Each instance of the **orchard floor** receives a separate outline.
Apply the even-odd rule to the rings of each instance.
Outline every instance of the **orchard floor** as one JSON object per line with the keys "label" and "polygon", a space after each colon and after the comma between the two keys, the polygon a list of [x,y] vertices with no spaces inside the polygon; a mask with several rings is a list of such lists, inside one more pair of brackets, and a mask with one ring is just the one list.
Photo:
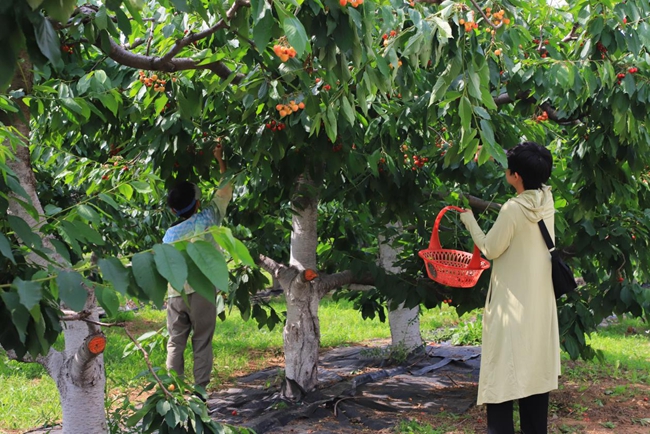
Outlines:
{"label": "orchard floor", "polygon": [[[319,374],[320,386],[317,392],[310,394],[297,404],[281,400],[281,366],[273,367],[239,378],[228,390],[213,391],[207,403],[213,418],[219,421],[253,428],[257,433],[336,434],[365,433],[460,434],[485,433],[485,408],[474,406],[480,360],[480,348],[430,345],[420,354],[399,365],[382,366],[381,355],[386,353],[386,341],[360,346],[341,347],[321,353]],[[551,393],[549,433],[583,433],[650,434],[650,386],[645,383],[634,383],[619,377],[581,375],[561,378],[560,389]],[[584,363],[564,361],[564,371]],[[29,431],[33,433],[59,432],[56,428],[43,431]],[[432,429],[424,430],[421,424],[430,424]],[[401,430],[397,428],[404,423],[412,422]]]}
{"label": "orchard floor", "polygon": [[[284,402],[280,398],[278,366],[241,378],[231,389],[213,393],[208,403],[213,418],[220,421],[253,428],[258,433],[280,433],[341,434],[378,432],[384,434],[400,432],[398,427],[401,421],[416,421],[422,424],[430,424],[436,431],[422,431],[404,427],[401,432],[429,434],[451,433],[456,434],[485,433],[485,408],[475,406],[480,358],[480,347],[428,346],[423,353],[398,366],[381,366],[376,356],[384,351],[386,342],[377,342],[367,346],[355,346],[330,350],[321,355],[319,377],[321,384],[317,393],[297,405]],[[560,381],[560,389],[551,393],[549,433],[593,433],[650,434],[650,386],[646,383],[629,383],[623,378],[582,375],[572,379],[564,375]],[[564,361],[562,366],[565,371],[585,362]]]}

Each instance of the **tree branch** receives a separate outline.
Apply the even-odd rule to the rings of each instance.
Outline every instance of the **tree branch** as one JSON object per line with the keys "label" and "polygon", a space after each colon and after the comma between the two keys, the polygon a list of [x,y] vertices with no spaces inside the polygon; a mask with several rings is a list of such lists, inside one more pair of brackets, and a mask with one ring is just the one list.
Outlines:
{"label": "tree branch", "polygon": [[554,121],[559,124],[564,125],[578,124],[581,123],[580,118],[583,116],[579,115],[576,119],[564,119],[560,118],[559,113],[553,108],[549,102],[543,102],[540,106],[547,114],[549,119]]}
{"label": "tree branch", "polygon": [[468,195],[462,195],[463,197],[467,197],[470,207],[475,209],[484,210],[492,209],[497,211],[501,208],[501,204],[496,203],[491,201],[487,201],[474,196]]}
{"label": "tree branch", "polygon": [[[227,22],[222,18],[212,27],[199,33],[190,33],[185,37],[176,41],[175,45],[171,48],[169,52],[160,58],[160,62],[164,64],[171,62],[174,57],[180,52],[182,48],[191,44],[196,41],[206,38],[215,33],[220,29],[228,26]],[[230,21],[241,7],[250,7],[250,3],[249,0],[237,0],[226,13],[226,18]]]}
{"label": "tree branch", "polygon": [[[537,100],[529,95],[526,91],[519,92],[513,99],[508,93],[501,94],[493,98],[494,103],[498,106],[514,103],[516,101],[521,101],[532,104],[537,104]],[[580,119],[583,115],[579,115],[573,119],[560,118],[558,111],[547,101],[539,105],[540,108],[547,112],[549,119],[561,125],[573,124],[577,124],[581,122]]]}
{"label": "tree branch", "polygon": [[577,38],[575,35],[575,33],[579,27],[580,26],[576,23],[574,23],[571,30],[568,35],[564,37],[561,41],[563,42],[567,42],[572,40],[576,40]]}
{"label": "tree branch", "polygon": [[483,17],[487,24],[488,23],[494,30],[498,29],[502,24],[498,26],[497,26],[493,23],[491,21],[484,12],[475,0],[471,0],[471,2],[476,9]]}
{"label": "tree branch", "polygon": [[508,93],[503,93],[493,98],[494,103],[498,106],[509,104],[519,100],[522,100],[526,102],[534,103],[537,101],[530,96],[529,92],[525,91],[520,91],[522,92],[517,93],[513,99]]}
{"label": "tree branch", "polygon": [[328,275],[321,275],[319,281],[313,284],[316,290],[323,295],[333,290],[349,284],[364,285],[375,285],[375,279],[370,275],[361,275],[355,274],[349,270],[345,271]]}
{"label": "tree branch", "polygon": [[[177,41],[170,51],[163,57],[150,56],[133,53],[127,49],[142,45],[145,41],[135,41],[132,46],[118,44],[112,38],[108,38],[110,45],[110,51],[105,54],[119,64],[137,69],[156,71],[161,71],[169,73],[185,70],[195,70],[206,69],[211,71],[224,80],[229,78],[233,73],[230,68],[220,61],[203,64],[199,61],[189,58],[174,58],[182,48],[194,42],[209,36],[221,28],[228,26],[222,18],[216,25],[205,31],[189,35]],[[246,0],[237,0],[226,14],[229,20],[242,6],[250,6],[250,2]],[[96,11],[92,7],[85,5],[78,8],[76,13],[83,13],[91,17]],[[236,84],[243,79],[244,75],[238,73],[231,82]],[[101,41],[97,39],[93,44],[105,53]]]}
{"label": "tree branch", "polygon": [[277,280],[278,280],[283,288],[288,288],[292,281],[300,272],[297,268],[284,265],[264,255],[259,254],[257,264],[272,275]]}

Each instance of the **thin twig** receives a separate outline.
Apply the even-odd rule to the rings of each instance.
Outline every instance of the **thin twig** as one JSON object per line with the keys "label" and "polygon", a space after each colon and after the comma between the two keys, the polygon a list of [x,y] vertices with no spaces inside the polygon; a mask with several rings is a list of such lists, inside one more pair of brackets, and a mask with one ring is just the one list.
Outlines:
{"label": "thin twig", "polygon": [[63,316],[59,319],[62,321],[84,321],[90,316],[92,312],[88,310],[84,310],[82,311],[77,313],[70,311],[63,311],[66,315]]}
{"label": "thin twig", "polygon": [[445,373],[445,374],[449,379],[456,387],[460,387],[460,385],[447,373]]}
{"label": "thin twig", "polygon": [[477,3],[476,0],[471,0],[471,1],[474,6],[483,17],[486,22],[495,30],[499,28],[501,26],[498,26],[494,25],[481,8]]}
{"label": "thin twig", "polygon": [[150,27],[150,35],[149,39],[147,43],[146,54],[146,56],[149,56],[150,52],[151,44],[153,40],[154,26],[155,23],[152,20]]}
{"label": "thin twig", "polygon": [[169,392],[155,372],[151,363],[149,356],[147,352],[141,345],[131,334],[125,326],[124,331],[134,344],[142,353],[145,359],[145,361],[149,370],[165,394],[168,398],[172,398],[172,394]]}

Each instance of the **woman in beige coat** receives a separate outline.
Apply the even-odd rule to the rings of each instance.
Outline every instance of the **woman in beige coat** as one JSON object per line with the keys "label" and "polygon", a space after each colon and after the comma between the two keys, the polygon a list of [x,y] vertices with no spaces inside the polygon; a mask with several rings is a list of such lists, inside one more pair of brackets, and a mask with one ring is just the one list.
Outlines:
{"label": "woman in beige coat", "polygon": [[556,305],[552,283],[550,255],[537,223],[542,218],[554,239],[554,203],[550,187],[544,185],[551,173],[552,157],[547,149],[533,142],[525,142],[507,151],[508,165],[506,180],[518,193],[503,205],[492,228],[485,234],[478,225],[471,211],[461,213],[461,220],[470,232],[473,240],[487,259],[493,260],[491,277],[483,318],[482,352],[477,404],[487,404],[488,434],[514,434],[513,413],[513,400],[518,400],[522,434],[545,434],[547,430],[549,391],[557,389],[560,372],[560,346]]}

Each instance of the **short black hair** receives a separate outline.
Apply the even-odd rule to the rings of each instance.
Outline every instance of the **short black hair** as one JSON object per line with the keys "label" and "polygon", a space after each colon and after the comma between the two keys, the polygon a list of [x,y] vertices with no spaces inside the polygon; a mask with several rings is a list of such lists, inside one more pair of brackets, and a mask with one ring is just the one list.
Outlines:
{"label": "short black hair", "polygon": [[549,179],[551,174],[553,161],[552,155],[548,149],[532,141],[527,141],[517,145],[506,152],[508,164],[508,168],[511,173],[518,173],[522,179],[525,190],[538,189]]}
{"label": "short black hair", "polygon": [[[169,192],[167,198],[167,204],[177,216],[185,219],[190,217],[194,214],[196,207],[192,205],[196,204],[196,194],[197,188],[194,183],[187,181],[181,181],[174,186]],[[179,213],[181,211],[190,206],[192,207],[185,212]]]}

